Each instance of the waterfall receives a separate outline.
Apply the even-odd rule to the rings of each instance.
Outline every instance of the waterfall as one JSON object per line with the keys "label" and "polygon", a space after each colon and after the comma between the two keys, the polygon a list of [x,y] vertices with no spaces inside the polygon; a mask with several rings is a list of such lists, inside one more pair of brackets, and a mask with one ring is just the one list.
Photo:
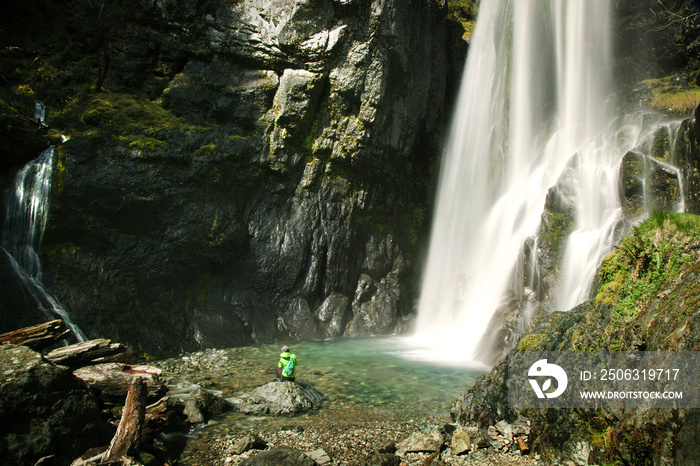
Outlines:
{"label": "waterfall", "polygon": [[42,282],[42,269],[38,253],[48,217],[48,202],[51,185],[51,178],[54,146],[41,153],[38,158],[24,166],[16,175],[8,194],[5,219],[0,249],[7,255],[14,271],[22,282],[28,295],[48,319],[61,318],[79,341],[85,341],[85,337],[81,330],[70,319],[66,311],[56,299],[47,291]]}
{"label": "waterfall", "polygon": [[482,0],[457,105],[442,164],[427,264],[424,274],[414,339],[437,360],[474,358],[496,310],[516,306],[525,325],[531,317],[537,269],[538,235],[542,227],[544,206],[554,187],[560,202],[570,205],[575,219],[570,235],[562,241],[563,254],[556,290],[548,292],[555,310],[566,310],[586,299],[599,262],[612,250],[623,215],[618,186],[621,159],[645,138],[640,126],[612,113],[611,43],[612,5],[609,0]]}
{"label": "waterfall", "polygon": [[45,122],[46,111],[46,107],[44,103],[38,100],[35,103],[34,119],[41,123]]}

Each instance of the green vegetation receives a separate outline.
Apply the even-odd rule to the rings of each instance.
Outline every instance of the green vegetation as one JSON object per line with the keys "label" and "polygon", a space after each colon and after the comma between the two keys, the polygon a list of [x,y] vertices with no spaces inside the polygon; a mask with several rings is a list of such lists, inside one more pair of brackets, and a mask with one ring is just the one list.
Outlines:
{"label": "green vegetation", "polygon": [[223,228],[220,224],[218,212],[216,212],[208,235],[209,239],[209,246],[214,246],[221,243],[225,240],[226,236],[224,232],[223,233]]}
{"label": "green vegetation", "polygon": [[469,38],[472,36],[474,29],[478,10],[477,1],[473,0],[453,0],[448,3],[448,19],[457,21],[461,24],[464,30],[464,38]]}
{"label": "green vegetation", "polygon": [[197,156],[210,156],[216,152],[217,151],[217,147],[214,143],[210,143],[202,146],[196,150],[194,151],[194,155]]}
{"label": "green vegetation", "polygon": [[136,134],[152,137],[162,131],[176,130],[182,132],[189,131],[193,132],[207,129],[200,127],[186,124],[183,119],[179,118],[156,102],[152,102],[144,96],[106,92],[102,92],[72,100],[59,117],[69,129],[69,131],[86,132],[94,131],[99,128],[109,129],[111,133],[122,135],[132,135]]}
{"label": "green vegetation", "polygon": [[141,135],[129,135],[127,136],[119,136],[118,139],[122,144],[134,149],[145,151],[152,151],[158,149],[165,149],[169,145],[165,142],[154,138]]}
{"label": "green vegetation", "polygon": [[633,234],[623,240],[619,247],[604,260],[599,273],[600,285],[595,304],[604,304],[612,307],[611,324],[623,324],[629,322],[653,299],[665,290],[681,273],[683,264],[694,261],[697,254],[695,250],[700,244],[700,217],[688,214],[674,214],[660,211],[652,214],[651,218],[633,230]]}
{"label": "green vegetation", "polygon": [[543,342],[546,340],[546,334],[536,333],[525,336],[521,339],[518,346],[518,351],[536,351],[541,350]]}
{"label": "green vegetation", "polygon": [[547,226],[540,234],[540,238],[554,254],[555,258],[559,259],[564,249],[564,243],[573,229],[573,222],[570,215],[562,212],[557,212],[550,210],[546,210],[547,220]]}
{"label": "green vegetation", "polygon": [[683,84],[678,76],[674,75],[656,79],[650,79],[643,81],[642,85],[647,89],[650,94],[650,104],[651,108],[660,112],[675,116],[686,116],[692,113],[695,108],[700,104],[700,88],[696,85]]}

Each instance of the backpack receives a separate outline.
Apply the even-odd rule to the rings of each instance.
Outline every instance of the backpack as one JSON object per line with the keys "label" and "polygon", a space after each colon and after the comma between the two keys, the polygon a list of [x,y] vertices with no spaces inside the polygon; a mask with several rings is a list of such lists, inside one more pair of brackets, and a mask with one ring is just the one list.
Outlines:
{"label": "backpack", "polygon": [[283,370],[282,375],[286,377],[291,377],[294,372],[295,365],[296,361],[296,359],[295,355],[290,354],[290,358],[288,362],[285,366]]}

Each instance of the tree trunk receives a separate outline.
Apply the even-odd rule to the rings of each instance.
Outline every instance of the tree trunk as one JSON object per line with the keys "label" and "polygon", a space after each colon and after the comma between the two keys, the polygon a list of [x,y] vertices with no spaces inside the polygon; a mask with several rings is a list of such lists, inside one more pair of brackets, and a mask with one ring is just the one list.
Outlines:
{"label": "tree trunk", "polygon": [[[119,343],[113,343],[108,339],[96,339],[56,349],[45,355],[45,358],[51,362],[71,367],[79,367],[97,362],[96,360],[105,358],[126,351],[126,347]],[[103,360],[98,362],[105,362]]]}
{"label": "tree trunk", "polygon": [[106,463],[116,461],[130,453],[132,457],[138,454],[138,448],[140,441],[141,431],[144,424],[146,404],[146,388],[140,377],[135,377],[130,388],[127,396],[120,423],[107,451],[101,462]]}
{"label": "tree trunk", "polygon": [[0,344],[14,344],[26,346],[38,351],[42,350],[59,341],[69,336],[71,332],[62,320],[58,319],[49,322],[8,332],[0,335]]}

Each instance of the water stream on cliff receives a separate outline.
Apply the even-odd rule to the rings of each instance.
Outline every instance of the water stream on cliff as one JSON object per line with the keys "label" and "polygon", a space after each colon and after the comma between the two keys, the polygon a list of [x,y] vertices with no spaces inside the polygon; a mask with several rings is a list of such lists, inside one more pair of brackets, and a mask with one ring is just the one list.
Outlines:
{"label": "water stream on cliff", "polygon": [[538,237],[542,224],[545,202],[554,187],[560,203],[571,206],[575,222],[564,244],[563,258],[555,289],[547,292],[553,310],[566,310],[586,299],[598,265],[614,245],[622,214],[618,183],[621,158],[645,139],[649,129],[642,129],[639,119],[618,117],[612,113],[611,44],[612,3],[607,0],[497,0],[481,2],[455,115],[442,166],[427,266],[425,271],[414,340],[425,348],[425,357],[443,360],[473,357],[497,309],[517,305],[526,324],[538,299]]}
{"label": "water stream on cliff", "polygon": [[[13,269],[23,285],[25,297],[29,300],[51,320],[58,318],[63,320],[79,341],[85,341],[85,337],[81,330],[71,320],[67,312],[54,296],[50,294],[43,284],[41,263],[38,253],[48,217],[48,203],[51,185],[51,176],[53,163],[54,147],[50,147],[34,160],[26,165],[18,172],[8,193],[6,204],[6,212],[0,249],[6,254]],[[43,107],[37,109],[43,119]]]}

